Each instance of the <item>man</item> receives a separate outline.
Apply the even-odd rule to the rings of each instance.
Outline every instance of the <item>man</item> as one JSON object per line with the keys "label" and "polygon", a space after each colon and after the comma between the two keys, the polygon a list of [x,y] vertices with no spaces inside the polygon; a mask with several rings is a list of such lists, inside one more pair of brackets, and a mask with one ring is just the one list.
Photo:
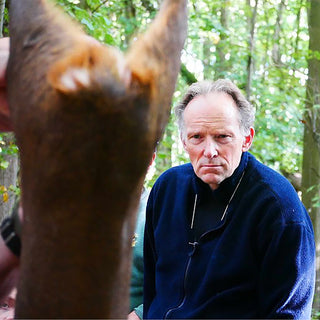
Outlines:
{"label": "man", "polygon": [[254,109],[234,84],[227,80],[219,80],[215,82],[205,81],[192,85],[176,109],[183,144],[191,163],[170,169],[159,178],[152,189],[148,202],[145,238],[144,318],[199,318],[233,319],[272,318],[309,319],[311,314],[315,277],[315,249],[312,225],[306,211],[290,183],[282,176],[259,162],[248,152],[254,136]]}

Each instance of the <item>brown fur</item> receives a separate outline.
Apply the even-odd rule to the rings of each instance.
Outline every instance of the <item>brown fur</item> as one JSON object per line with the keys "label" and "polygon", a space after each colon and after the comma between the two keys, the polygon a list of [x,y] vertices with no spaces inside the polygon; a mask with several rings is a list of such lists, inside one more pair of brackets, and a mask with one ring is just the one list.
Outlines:
{"label": "brown fur", "polygon": [[11,38],[10,57],[7,72],[9,103],[21,156],[22,186],[22,198],[25,217],[22,236],[21,275],[19,283],[16,310],[16,318],[125,318],[128,311],[128,290],[130,273],[131,245],[136,210],[145,173],[156,143],[163,131],[169,114],[171,100],[180,64],[180,54],[186,34],[186,0],[165,0],[160,13],[146,35],[142,36],[131,48],[126,57],[115,49],[103,46],[87,38],[78,27],[44,0],[11,0],[10,13],[10,34]]}

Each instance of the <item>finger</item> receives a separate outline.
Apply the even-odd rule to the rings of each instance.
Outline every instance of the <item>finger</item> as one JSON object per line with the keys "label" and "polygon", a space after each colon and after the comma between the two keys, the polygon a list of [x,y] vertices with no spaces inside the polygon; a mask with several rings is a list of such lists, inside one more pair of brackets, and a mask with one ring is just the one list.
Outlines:
{"label": "finger", "polygon": [[5,73],[9,55],[9,38],[1,38],[0,41],[0,85],[1,87],[5,86]]}
{"label": "finger", "polygon": [[7,63],[8,62],[9,52],[4,50],[1,50],[0,48],[0,87],[5,87],[5,75]]}

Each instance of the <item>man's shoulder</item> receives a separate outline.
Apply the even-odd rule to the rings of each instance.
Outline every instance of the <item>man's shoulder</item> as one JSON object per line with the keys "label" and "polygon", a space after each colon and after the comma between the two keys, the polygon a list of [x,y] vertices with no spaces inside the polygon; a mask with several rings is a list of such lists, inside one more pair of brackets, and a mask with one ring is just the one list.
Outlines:
{"label": "man's shoulder", "polygon": [[263,206],[264,210],[274,212],[270,216],[280,214],[281,221],[287,221],[291,220],[294,221],[299,220],[304,221],[307,215],[304,207],[296,191],[288,180],[278,172],[253,158],[249,162],[248,171],[249,175],[248,186],[248,196],[254,198],[256,202],[260,202]]}
{"label": "man's shoulder", "polygon": [[285,195],[292,194],[297,197],[297,194],[290,182],[285,177],[275,170],[270,167],[265,165],[256,159],[250,154],[248,170],[250,174],[253,186],[255,184],[263,186],[264,192],[270,191],[276,195],[278,194],[282,197]]}
{"label": "man's shoulder", "polygon": [[188,189],[192,184],[193,179],[195,176],[192,165],[189,163],[177,166],[176,166],[169,169],[162,173],[156,181],[152,189],[154,194],[156,192],[166,193],[166,194],[175,192],[178,190],[180,191]]}
{"label": "man's shoulder", "polygon": [[164,201],[177,201],[178,198],[182,197],[189,192],[192,187],[193,183],[193,179],[195,176],[191,163],[173,167],[163,172],[153,185],[150,196],[148,202],[148,206],[151,202],[156,200],[161,202]]}
{"label": "man's shoulder", "polygon": [[177,166],[175,166],[167,170],[163,173],[162,173],[158,179],[158,181],[162,181],[169,180],[173,181],[174,180],[183,178],[184,179],[188,179],[193,177],[194,175],[193,167],[192,167],[191,163],[187,163]]}

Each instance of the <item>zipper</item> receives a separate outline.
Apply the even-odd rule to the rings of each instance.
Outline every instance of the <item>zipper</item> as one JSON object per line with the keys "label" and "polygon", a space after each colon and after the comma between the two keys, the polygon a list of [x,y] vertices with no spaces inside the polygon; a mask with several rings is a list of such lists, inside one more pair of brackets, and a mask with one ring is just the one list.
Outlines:
{"label": "zipper", "polygon": [[[180,304],[177,306],[168,310],[165,315],[163,319],[167,319],[170,314],[171,313],[179,309],[183,306],[185,302],[187,297],[186,290],[187,279],[191,262],[193,256],[199,244],[199,242],[195,241],[193,242],[189,242],[189,243],[193,248],[191,253],[189,253],[189,256],[187,264],[185,271],[183,283],[183,293],[184,295],[182,300]],[[224,219],[223,225],[225,224],[226,220],[224,220],[228,211],[230,203],[231,203],[240,185],[245,174],[245,170],[244,170],[231,196],[227,204],[220,220],[222,222]],[[191,230],[195,229],[194,228],[194,223],[196,211],[197,202],[198,198],[198,194],[195,194],[195,196],[192,215],[190,227]],[[216,229],[212,229],[204,233],[199,237],[199,241],[205,236],[211,232]],[[219,229],[221,226],[220,224]]]}
{"label": "zipper", "polygon": [[194,254],[199,243],[195,241],[196,242],[189,242],[189,243],[193,248],[191,252],[190,254],[189,252],[189,256],[187,264],[184,275],[183,286],[183,298],[180,304],[177,306],[168,310],[166,313],[164,317],[164,319],[167,319],[170,314],[171,313],[179,309],[183,306],[185,302],[187,297],[186,290],[187,280],[189,272],[191,261]]}
{"label": "zipper", "polygon": [[[167,311],[164,317],[164,319],[167,319],[170,314],[171,313],[176,310],[177,310],[183,306],[185,302],[187,296],[186,295],[186,290],[187,278],[189,271],[190,266],[192,257],[195,251],[198,244],[199,243],[195,241],[193,242],[189,242],[189,246],[190,244],[193,248],[191,252],[191,253],[188,254],[189,256],[187,264],[184,275],[183,286],[183,298],[181,302],[178,306],[171,308]],[[198,195],[196,193],[195,196],[194,202],[192,215],[190,229],[193,230],[194,224],[195,215],[197,202]]]}

